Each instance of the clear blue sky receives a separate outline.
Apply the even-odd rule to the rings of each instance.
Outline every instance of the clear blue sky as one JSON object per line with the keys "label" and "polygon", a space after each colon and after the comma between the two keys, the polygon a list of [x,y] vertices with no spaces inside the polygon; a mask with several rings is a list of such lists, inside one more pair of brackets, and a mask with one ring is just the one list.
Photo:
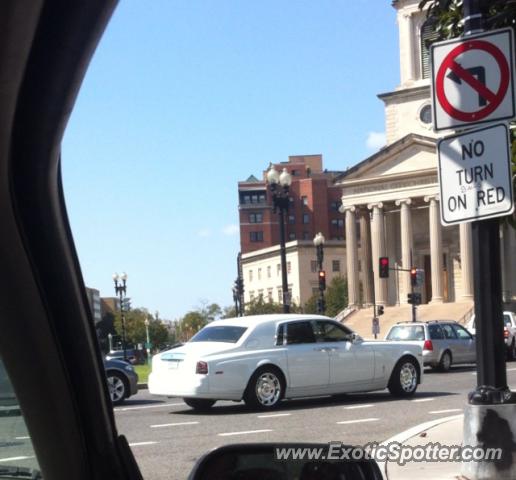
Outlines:
{"label": "clear blue sky", "polygon": [[322,153],[326,169],[346,169],[374,152],[384,128],[383,104],[375,95],[395,88],[399,81],[398,36],[395,13],[389,0],[248,1],[244,0],[154,0],[150,2],[124,0],[118,6],[90,66],[63,141],[63,177],[68,210],[86,285],[100,289],[102,296],[113,296],[112,272],[128,272],[128,293],[134,306],[143,306],[169,319],[178,318],[204,299],[224,306],[232,303],[231,287],[236,274],[236,256],[239,249],[237,195],[237,182],[261,171],[271,162],[285,161],[289,155]]}

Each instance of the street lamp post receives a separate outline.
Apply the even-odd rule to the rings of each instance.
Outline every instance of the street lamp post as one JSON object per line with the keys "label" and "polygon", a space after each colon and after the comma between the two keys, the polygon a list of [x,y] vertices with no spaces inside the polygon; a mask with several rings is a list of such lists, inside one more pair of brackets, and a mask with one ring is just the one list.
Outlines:
{"label": "street lamp post", "polygon": [[280,174],[272,164],[266,175],[268,185],[272,195],[273,207],[273,213],[279,213],[280,239],[280,251],[282,278],[283,302],[283,313],[289,313],[290,309],[290,298],[288,286],[285,240],[285,222],[288,214],[289,204],[290,203],[289,190],[292,180],[291,176],[287,171],[285,167]]}
{"label": "street lamp post", "polygon": [[123,348],[124,360],[127,361],[126,331],[126,326],[124,306],[124,302],[126,291],[127,274],[125,272],[120,275],[116,273],[113,275],[113,279],[115,287],[115,293],[119,296],[121,317],[122,329],[122,344]]}
{"label": "street lamp post", "polygon": [[316,255],[318,267],[319,291],[319,298],[317,302],[317,310],[319,314],[324,314],[325,308],[324,292],[325,286],[325,273],[323,269],[324,249],[324,245],[325,239],[321,232],[318,232],[313,241],[314,245],[316,248]]}
{"label": "street lamp post", "polygon": [[146,343],[147,359],[147,363],[150,364],[151,357],[150,353],[151,349],[150,346],[149,325],[150,323],[148,317],[145,318],[146,336]]}

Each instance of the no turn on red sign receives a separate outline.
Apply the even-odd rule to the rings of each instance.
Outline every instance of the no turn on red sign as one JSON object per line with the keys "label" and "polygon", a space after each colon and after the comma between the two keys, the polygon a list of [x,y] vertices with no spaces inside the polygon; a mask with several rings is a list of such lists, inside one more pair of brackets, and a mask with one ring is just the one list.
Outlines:
{"label": "no turn on red sign", "polygon": [[432,87],[434,130],[438,131],[476,125],[481,123],[513,119],[516,114],[515,106],[514,65],[514,42],[512,29],[503,29],[434,44],[431,49],[432,69]]}

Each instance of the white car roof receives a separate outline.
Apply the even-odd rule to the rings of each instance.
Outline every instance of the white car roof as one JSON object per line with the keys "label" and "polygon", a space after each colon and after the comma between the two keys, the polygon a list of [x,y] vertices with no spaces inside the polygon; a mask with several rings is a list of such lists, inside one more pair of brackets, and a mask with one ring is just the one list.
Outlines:
{"label": "white car roof", "polygon": [[283,321],[308,320],[318,319],[327,320],[335,320],[326,316],[306,314],[268,314],[266,315],[257,315],[240,317],[216,320],[208,324],[207,326],[222,326],[226,325],[247,327],[259,325],[267,323],[275,323]]}

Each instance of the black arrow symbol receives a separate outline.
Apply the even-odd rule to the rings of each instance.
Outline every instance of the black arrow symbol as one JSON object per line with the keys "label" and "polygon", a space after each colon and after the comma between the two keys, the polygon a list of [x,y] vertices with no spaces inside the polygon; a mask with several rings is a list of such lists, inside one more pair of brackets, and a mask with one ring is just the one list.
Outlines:
{"label": "black arrow symbol", "polygon": [[[485,68],[481,66],[466,68],[465,70],[469,72],[469,73],[477,78],[479,82],[486,86],[485,73]],[[462,79],[452,70],[446,77],[458,84],[462,84]],[[486,99],[479,94],[479,107],[485,106],[487,103]]]}

